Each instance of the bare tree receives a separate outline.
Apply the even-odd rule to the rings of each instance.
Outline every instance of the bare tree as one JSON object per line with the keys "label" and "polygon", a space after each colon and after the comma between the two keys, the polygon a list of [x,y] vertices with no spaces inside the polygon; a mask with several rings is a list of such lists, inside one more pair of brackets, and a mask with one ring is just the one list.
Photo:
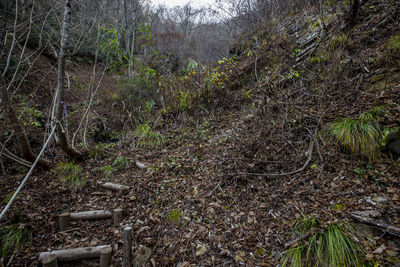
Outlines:
{"label": "bare tree", "polygon": [[69,34],[71,18],[71,0],[65,0],[64,11],[64,15],[62,23],[61,32],[61,40],[60,49],[58,55],[58,72],[57,87],[53,105],[52,116],[52,125],[56,124],[56,142],[60,147],[69,157],[73,158],[77,158],[83,155],[71,146],[68,140],[66,122],[66,107],[64,97],[64,90],[65,68],[65,57],[68,45],[69,38]]}

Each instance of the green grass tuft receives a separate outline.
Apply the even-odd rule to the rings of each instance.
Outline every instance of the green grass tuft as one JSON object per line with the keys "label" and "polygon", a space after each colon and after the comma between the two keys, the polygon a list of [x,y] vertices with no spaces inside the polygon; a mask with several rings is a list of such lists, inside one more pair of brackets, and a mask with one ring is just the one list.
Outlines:
{"label": "green grass tuft", "polygon": [[15,224],[6,226],[0,228],[0,259],[6,257],[10,251],[15,251],[19,249],[24,243],[31,242],[32,238],[32,234],[30,230],[23,224]]}
{"label": "green grass tuft", "polygon": [[363,266],[359,257],[360,253],[359,247],[353,242],[349,236],[350,233],[355,233],[348,223],[344,222],[330,224],[324,231],[321,231],[311,235],[307,240],[303,240],[302,244],[296,244],[295,247],[291,248],[283,253],[281,259],[281,267],[289,266],[293,267],[310,266],[327,266],[331,267],[354,266]]}
{"label": "green grass tuft", "polygon": [[139,138],[139,144],[141,147],[150,148],[155,148],[164,146],[166,142],[166,138],[164,135],[157,132],[152,131],[151,127],[147,124],[141,124],[136,128],[135,133]]}
{"label": "green grass tuft", "polygon": [[116,158],[113,163],[113,166],[117,166],[115,167],[122,169],[129,167],[129,160],[123,156],[119,156],[121,157]]}
{"label": "green grass tuft", "polygon": [[110,165],[105,165],[107,166],[103,166],[100,170],[102,171],[103,175],[108,176],[109,176],[115,171],[114,167]]}
{"label": "green grass tuft", "polygon": [[83,177],[79,176],[82,174],[83,169],[79,165],[74,162],[68,162],[64,163],[61,163],[57,164],[55,170],[60,180],[64,185],[69,186],[75,188],[81,188],[85,185],[87,181],[87,177]]}
{"label": "green grass tuft", "polygon": [[378,156],[380,148],[381,148],[384,135],[384,131],[380,126],[378,122],[378,117],[384,112],[382,107],[374,107],[371,111],[362,113],[358,119],[342,118],[330,124],[328,128],[328,134],[335,138],[338,144],[342,146],[353,154],[366,156],[369,160],[373,160]]}

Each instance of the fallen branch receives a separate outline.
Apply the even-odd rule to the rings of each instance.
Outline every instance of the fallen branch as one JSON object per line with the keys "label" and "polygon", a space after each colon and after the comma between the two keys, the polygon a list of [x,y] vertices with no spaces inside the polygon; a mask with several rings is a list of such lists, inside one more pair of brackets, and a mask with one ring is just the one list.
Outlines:
{"label": "fallen branch", "polygon": [[57,250],[49,252],[44,252],[40,253],[39,258],[39,262],[42,262],[44,258],[46,258],[51,255],[55,255],[56,256],[58,261],[61,262],[66,262],[85,259],[95,258],[99,258],[102,250],[107,247],[111,248],[111,246],[109,245],[101,245],[99,246],[91,247],[87,247],[71,249]]}
{"label": "fallen branch", "polygon": [[2,152],[1,150],[0,154],[8,158],[9,159],[14,161],[28,168],[29,168],[33,165],[30,162],[17,156],[7,149],[5,146],[0,143],[0,145],[2,145]]}
{"label": "fallen branch", "polygon": [[394,236],[400,237],[400,228],[395,227],[387,224],[378,222],[368,217],[365,217],[355,213],[351,213],[350,216],[353,219],[358,221],[362,223],[368,224],[376,227],[385,232],[390,234]]}
{"label": "fallen branch", "polygon": [[51,132],[49,136],[39,154],[28,172],[18,188],[15,192],[6,206],[3,210],[0,215],[0,222],[14,201],[19,192],[20,192],[27,181],[28,179],[31,175],[34,169],[39,161],[51,139],[55,131],[56,127],[53,127]]}
{"label": "fallen branch", "polygon": [[268,177],[279,176],[283,176],[290,175],[303,171],[312,159],[312,153],[315,142],[315,140],[311,141],[308,151],[307,150],[308,157],[307,161],[304,163],[302,167],[298,169],[291,172],[285,173],[272,173],[268,174],[258,173],[252,173],[242,172],[230,174],[227,175],[231,176],[244,175],[264,176]]}

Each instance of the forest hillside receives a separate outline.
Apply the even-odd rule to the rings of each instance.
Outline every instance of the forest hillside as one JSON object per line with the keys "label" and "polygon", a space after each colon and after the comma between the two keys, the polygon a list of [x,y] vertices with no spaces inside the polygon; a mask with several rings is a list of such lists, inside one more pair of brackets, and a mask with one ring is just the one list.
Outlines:
{"label": "forest hillside", "polygon": [[41,1],[0,1],[0,172],[0,266],[291,266],[400,266],[400,2],[396,0],[269,0],[246,1],[220,0],[208,8],[194,8],[189,4],[171,9],[139,0]]}

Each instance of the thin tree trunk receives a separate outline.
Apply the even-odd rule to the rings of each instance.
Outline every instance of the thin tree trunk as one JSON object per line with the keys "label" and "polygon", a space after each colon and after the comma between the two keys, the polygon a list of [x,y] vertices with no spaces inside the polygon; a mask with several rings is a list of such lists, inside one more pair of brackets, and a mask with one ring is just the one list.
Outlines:
{"label": "thin tree trunk", "polygon": [[66,133],[66,106],[64,100],[64,91],[65,69],[65,58],[66,50],[68,46],[70,25],[71,17],[71,0],[65,0],[64,12],[64,16],[61,29],[61,41],[60,50],[58,56],[58,72],[57,87],[53,106],[52,117],[52,124],[56,123],[56,128],[57,132],[56,137],[56,142],[60,147],[69,157],[74,158],[78,158],[82,156],[82,154],[76,150],[69,144],[68,139]]}
{"label": "thin tree trunk", "polygon": [[[14,109],[11,104],[8,94],[7,87],[1,71],[0,72],[0,81],[1,99],[1,103],[5,108],[8,119],[15,133],[17,140],[17,145],[23,159],[25,159],[30,162],[34,162],[37,157],[32,151],[27,135]],[[38,165],[45,168],[50,168],[50,163],[45,160],[39,160]]]}
{"label": "thin tree trunk", "polygon": [[359,11],[360,4],[359,0],[352,0],[351,3],[349,15],[348,24],[349,26],[353,26],[355,22],[355,20],[358,14],[358,9]]}
{"label": "thin tree trunk", "polygon": [[127,38],[127,20],[126,16],[127,10],[127,5],[126,0],[120,0],[119,3],[119,17],[118,19],[120,28],[119,35],[119,42],[120,46],[124,49],[128,49]]}

